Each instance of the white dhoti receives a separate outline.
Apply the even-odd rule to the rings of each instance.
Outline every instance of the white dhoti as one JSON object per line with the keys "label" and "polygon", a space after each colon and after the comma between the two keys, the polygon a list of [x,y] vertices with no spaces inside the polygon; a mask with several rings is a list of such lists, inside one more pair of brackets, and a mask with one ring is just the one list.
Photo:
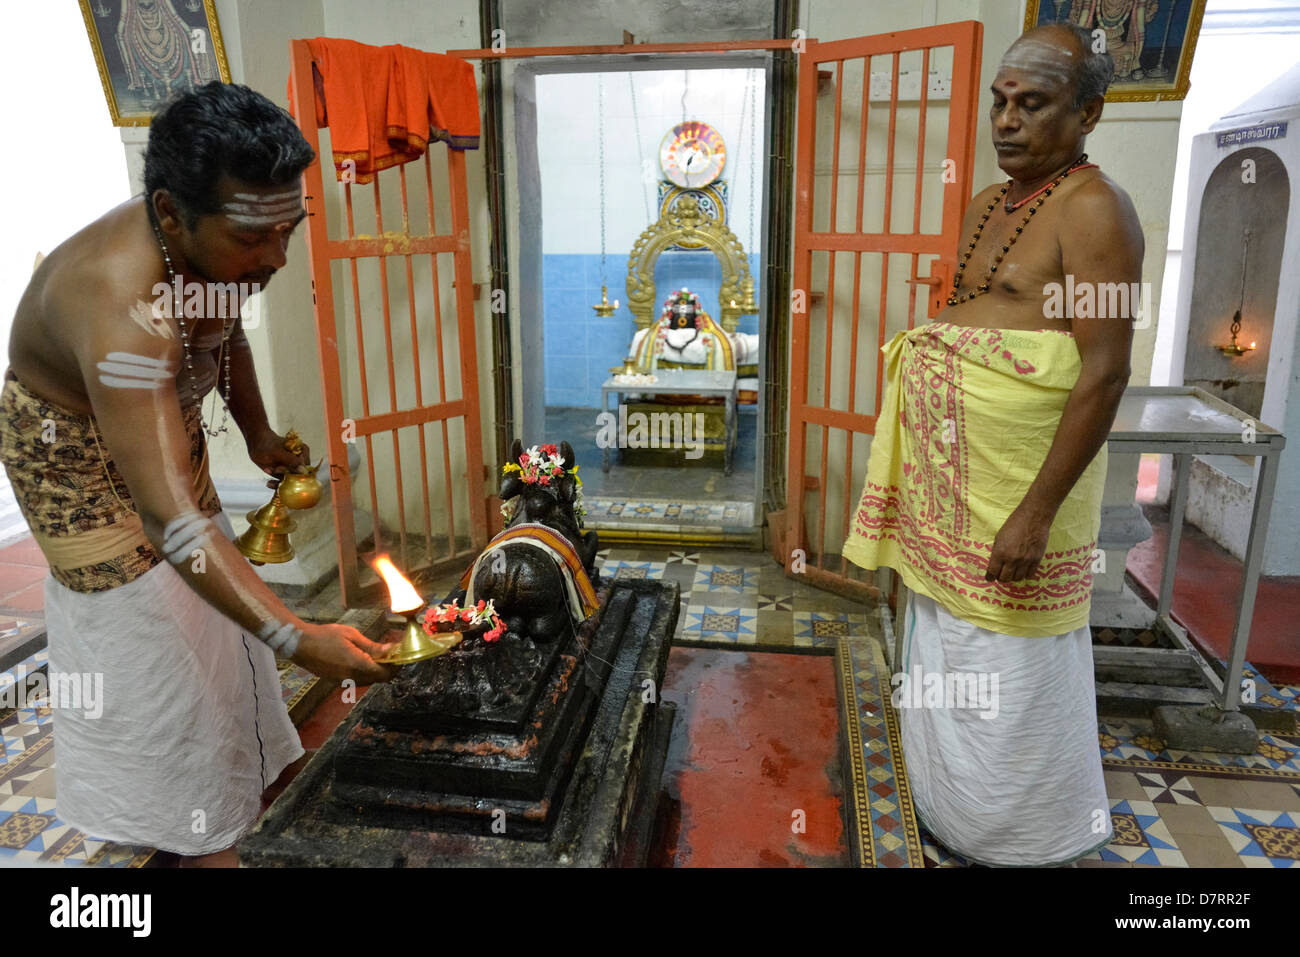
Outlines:
{"label": "white dhoti", "polygon": [[[1086,626],[1059,636],[1027,638],[996,633],[956,618],[932,598],[910,591],[899,672],[910,677],[896,684],[903,750],[915,806],[925,828],[947,848],[977,863],[999,866],[1049,866],[1067,863],[1095,851],[1111,839],[1111,822],[1098,745],[1091,635]],[[937,693],[927,699],[917,679]]]}
{"label": "white dhoti", "polygon": [[[268,647],[207,604],[166,561],[131,582],[105,591],[81,594],[48,577],[44,586],[50,674],[102,674],[102,715],[83,708],[58,707],[53,716],[57,814],[63,821],[95,837],[188,855],[205,854],[228,848],[249,830],[261,813],[260,795],[303,750],[282,698],[274,656]],[[215,519],[229,537],[230,522],[220,513]]]}

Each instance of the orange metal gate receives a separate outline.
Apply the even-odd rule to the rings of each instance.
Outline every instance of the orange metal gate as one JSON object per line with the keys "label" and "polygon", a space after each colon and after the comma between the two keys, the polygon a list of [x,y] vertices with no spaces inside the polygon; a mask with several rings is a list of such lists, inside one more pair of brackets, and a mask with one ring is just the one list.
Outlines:
{"label": "orange metal gate", "polygon": [[[348,449],[350,442],[363,443],[364,473],[376,551],[392,548],[395,562],[412,578],[466,565],[488,540],[478,389],[465,158],[459,151],[432,145],[409,179],[417,200],[409,203],[407,165],[385,170],[365,187],[346,183],[326,193],[322,168],[334,169],[315,123],[313,71],[308,43],[291,40],[291,82],[302,132],[318,156],[305,173],[308,243],[331,473],[330,480],[344,605],[363,601]],[[385,229],[384,199],[400,206],[400,231]],[[450,232],[439,233],[437,219],[450,223]]]}
{"label": "orange metal gate", "polygon": [[800,61],[788,450],[788,499],[782,528],[773,530],[788,574],[803,573],[812,584],[859,597],[873,592],[860,571],[839,553],[865,478],[867,455],[883,393],[881,346],[898,331],[916,326],[917,286],[928,286],[928,316],[936,315],[951,285],[962,215],[970,198],[982,24],[969,21],[890,34],[823,43],[809,41]]}

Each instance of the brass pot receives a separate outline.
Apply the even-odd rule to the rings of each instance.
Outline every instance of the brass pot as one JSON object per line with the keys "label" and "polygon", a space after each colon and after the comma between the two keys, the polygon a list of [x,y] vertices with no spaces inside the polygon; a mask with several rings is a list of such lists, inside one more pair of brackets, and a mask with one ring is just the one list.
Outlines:
{"label": "brass pot", "polygon": [[309,473],[288,473],[281,481],[278,488],[278,494],[282,503],[289,509],[302,509],[314,507],[321,498],[323,487],[316,474],[322,463],[323,458]]}

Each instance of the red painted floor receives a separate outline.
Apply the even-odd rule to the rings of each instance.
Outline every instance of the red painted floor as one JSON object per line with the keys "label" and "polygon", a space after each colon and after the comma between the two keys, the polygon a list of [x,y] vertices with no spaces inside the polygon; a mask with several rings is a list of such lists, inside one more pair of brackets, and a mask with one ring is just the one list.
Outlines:
{"label": "red painted floor", "polygon": [[[1202,652],[1227,659],[1244,577],[1243,564],[1192,525],[1185,523],[1179,550],[1173,602],[1173,618],[1186,629]],[[1300,577],[1268,577],[1260,578],[1246,657],[1272,684],[1300,684]],[[1149,505],[1145,509],[1154,531],[1152,537],[1134,547],[1128,554],[1127,571],[1147,594],[1143,596],[1152,607],[1158,595],[1169,535],[1168,509]]]}
{"label": "red painted floor", "polygon": [[663,697],[678,707],[649,864],[661,867],[765,867],[846,866],[849,862],[841,818],[842,789],[837,756],[839,727],[832,657],[677,648],[670,653]]}
{"label": "red painted floor", "polygon": [[13,545],[0,549],[0,629],[12,627],[14,619],[22,619],[27,615],[34,614],[39,618],[43,612],[44,581],[48,566],[42,554],[32,538],[28,537]]}

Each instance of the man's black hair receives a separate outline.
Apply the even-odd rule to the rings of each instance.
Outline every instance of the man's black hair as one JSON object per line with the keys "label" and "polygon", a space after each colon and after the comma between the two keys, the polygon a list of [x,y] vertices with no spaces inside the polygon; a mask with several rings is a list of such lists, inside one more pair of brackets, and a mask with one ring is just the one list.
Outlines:
{"label": "man's black hair", "polygon": [[166,189],[180,209],[189,229],[194,229],[199,215],[217,213],[217,183],[223,173],[256,186],[278,186],[295,182],[316,156],[290,114],[247,86],[213,81],[180,95],[163,106],[152,120],[145,157],[145,196],[150,199],[158,189]]}

